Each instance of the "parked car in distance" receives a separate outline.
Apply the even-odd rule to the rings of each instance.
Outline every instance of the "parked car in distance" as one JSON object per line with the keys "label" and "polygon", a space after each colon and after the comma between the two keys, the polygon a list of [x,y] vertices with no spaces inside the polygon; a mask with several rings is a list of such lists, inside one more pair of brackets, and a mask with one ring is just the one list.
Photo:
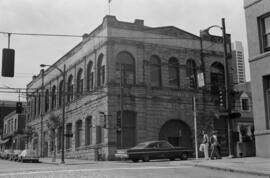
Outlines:
{"label": "parked car in distance", "polygon": [[21,155],[22,150],[14,150],[10,157],[10,160],[17,161],[18,161],[18,157],[20,153]]}
{"label": "parked car in distance", "polygon": [[18,161],[23,162],[29,161],[32,162],[37,162],[35,163],[39,162],[39,158],[37,154],[36,154],[34,150],[28,149],[26,149],[22,151],[18,156]]}
{"label": "parked car in distance", "polygon": [[13,150],[9,149],[5,150],[4,150],[1,155],[2,159],[7,159],[5,160],[10,159],[11,155],[13,154]]}
{"label": "parked car in distance", "polygon": [[129,149],[121,150],[117,150],[115,157],[123,159],[129,159],[133,161],[133,162],[137,162],[140,160],[147,162],[150,160],[157,159],[167,159],[174,160],[178,158],[182,160],[186,160],[193,154],[193,150],[192,148],[184,147],[176,147],[172,146],[169,142],[165,141],[149,141],[147,142],[139,143],[138,145]]}

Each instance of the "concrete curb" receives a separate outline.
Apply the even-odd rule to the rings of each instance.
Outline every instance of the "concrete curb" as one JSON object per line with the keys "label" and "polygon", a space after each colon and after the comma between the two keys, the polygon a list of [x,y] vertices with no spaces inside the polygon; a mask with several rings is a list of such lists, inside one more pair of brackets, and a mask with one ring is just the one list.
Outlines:
{"label": "concrete curb", "polygon": [[40,161],[40,163],[45,164],[60,165],[79,165],[92,164],[96,164],[93,162],[88,162],[90,163],[85,162],[81,162],[80,164],[80,162],[76,163],[69,163],[67,162],[63,164],[58,162],[54,162]]}
{"label": "concrete curb", "polygon": [[270,173],[259,172],[257,171],[252,171],[244,169],[242,169],[228,168],[213,166],[209,165],[195,164],[190,164],[188,165],[192,165],[196,167],[199,167],[212,169],[225,171],[230,172],[241,173],[245,174],[249,174],[259,176],[269,176],[270,178]]}

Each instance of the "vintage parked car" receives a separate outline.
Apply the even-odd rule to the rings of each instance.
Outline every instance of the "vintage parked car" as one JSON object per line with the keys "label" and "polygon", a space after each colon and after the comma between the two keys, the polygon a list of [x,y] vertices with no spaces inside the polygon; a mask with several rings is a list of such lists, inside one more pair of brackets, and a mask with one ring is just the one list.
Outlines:
{"label": "vintage parked car", "polygon": [[13,150],[9,149],[5,150],[1,153],[1,155],[2,159],[7,159],[5,160],[10,159],[11,155],[13,154]]}
{"label": "vintage parked car", "polygon": [[129,159],[133,161],[133,162],[137,162],[140,160],[147,162],[150,160],[157,159],[167,159],[174,160],[178,158],[182,160],[186,160],[193,154],[193,150],[192,148],[184,147],[175,147],[166,141],[149,141],[147,142],[139,143],[138,145],[129,149],[121,150],[117,150],[115,157],[123,159]]}
{"label": "vintage parked car", "polygon": [[18,161],[18,157],[20,153],[21,155],[22,150],[14,150],[12,154],[11,154],[9,159],[14,161]]}
{"label": "vintage parked car", "polygon": [[27,161],[34,162],[38,163],[39,162],[39,158],[37,154],[36,155],[35,151],[28,149],[26,149],[22,151],[18,156],[18,161],[23,162]]}

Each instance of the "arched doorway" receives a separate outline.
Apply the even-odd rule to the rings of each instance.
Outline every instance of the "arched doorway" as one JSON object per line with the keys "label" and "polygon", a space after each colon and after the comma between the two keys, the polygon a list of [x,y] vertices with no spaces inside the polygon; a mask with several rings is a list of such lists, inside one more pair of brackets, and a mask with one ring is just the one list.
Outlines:
{"label": "arched doorway", "polygon": [[159,134],[159,140],[166,140],[175,146],[187,147],[191,147],[192,145],[192,133],[189,126],[187,124],[180,120],[168,120],[161,128]]}

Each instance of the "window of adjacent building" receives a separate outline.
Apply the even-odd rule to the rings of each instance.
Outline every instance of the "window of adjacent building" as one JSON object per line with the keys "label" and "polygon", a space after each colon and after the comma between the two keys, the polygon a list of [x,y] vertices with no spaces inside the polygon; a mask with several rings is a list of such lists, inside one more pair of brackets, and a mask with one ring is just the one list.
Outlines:
{"label": "window of adjacent building", "polygon": [[54,109],[56,105],[56,87],[55,84],[52,88],[51,97],[51,109]]}
{"label": "window of adjacent building", "polygon": [[71,135],[72,133],[72,123],[68,123],[66,126],[66,133],[70,136],[66,137],[66,149],[70,149],[71,147],[72,139]]}
{"label": "window of adjacent building", "polygon": [[98,144],[102,143],[102,127],[98,125],[96,127],[96,144]]}
{"label": "window of adjacent building", "polygon": [[50,132],[50,151],[54,151],[55,148],[56,150],[55,145],[55,137],[56,133],[55,135],[55,129],[51,129]]}
{"label": "window of adjacent building", "polygon": [[83,121],[79,120],[76,122],[76,126],[75,141],[75,146],[78,147],[82,146],[82,141],[81,143],[82,135],[82,122]]}
{"label": "window of adjacent building", "polygon": [[150,78],[151,86],[160,87],[161,85],[161,64],[160,60],[158,56],[151,56],[150,61]]}
{"label": "window of adjacent building", "polygon": [[68,79],[68,83],[67,92],[68,93],[67,98],[67,102],[68,102],[72,101],[73,97],[73,77],[71,74]]}
{"label": "window of adjacent building", "polygon": [[89,91],[93,90],[94,86],[94,73],[92,67],[93,69],[93,64],[91,60],[88,64],[87,69],[87,91]]}
{"label": "window of adjacent building", "polygon": [[194,60],[190,59],[188,61],[187,59],[186,68],[186,75],[189,85],[188,83],[189,88],[197,88],[197,73],[196,64]]}
{"label": "window of adjacent building", "polygon": [[58,130],[57,139],[57,144],[58,142],[57,146],[57,149],[60,150],[62,149],[62,127],[59,127]]}
{"label": "window of adjacent building", "polygon": [[92,117],[90,116],[91,117],[87,117],[85,120],[85,145],[91,145],[92,143]]}
{"label": "window of adjacent building", "polygon": [[34,96],[34,117],[37,113],[37,98],[35,93]]}
{"label": "window of adjacent building", "polygon": [[38,114],[41,114],[41,95],[38,91],[39,95],[38,93]]}
{"label": "window of adjacent building", "polygon": [[103,57],[104,59],[104,55],[102,54],[100,54],[98,58],[97,67],[97,86],[100,86],[104,85],[105,79],[105,65],[103,64],[104,62]]}
{"label": "window of adjacent building", "polygon": [[17,119],[14,119],[14,130],[17,130]]}
{"label": "window of adjacent building", "polygon": [[59,107],[62,106],[62,102],[63,98],[62,99],[63,95],[63,81],[64,80],[60,81],[59,88],[59,96],[58,100],[59,98],[58,103]]}
{"label": "window of adjacent building", "polygon": [[266,129],[270,129],[270,75],[266,76],[263,76],[263,84],[264,94],[265,104],[266,124]]}
{"label": "window of adjacent building", "polygon": [[46,89],[45,96],[45,112],[47,112],[49,108],[49,91],[50,90]]}
{"label": "window of adjacent building", "polygon": [[116,71],[118,80],[119,82],[121,78],[122,80],[122,84],[125,85],[134,85],[135,83],[135,62],[134,58],[130,53],[126,52],[121,52],[117,55],[116,66]]}
{"label": "window of adjacent building", "polygon": [[173,57],[174,58],[170,58],[168,63],[169,75],[169,85],[174,87],[178,87],[180,86],[179,73],[179,64],[177,59]]}
{"label": "window of adjacent building", "polygon": [[247,98],[241,98],[241,107],[242,111],[249,111],[249,99]]}
{"label": "window of adjacent building", "polygon": [[270,13],[267,14],[262,16],[258,18],[259,30],[260,36],[260,40],[261,52],[265,52],[270,50]]}
{"label": "window of adjacent building", "polygon": [[220,91],[224,91],[225,89],[225,78],[224,67],[221,63],[217,62],[214,62],[211,66],[210,72],[211,86],[211,92],[214,94],[219,94]]}
{"label": "window of adjacent building", "polygon": [[77,75],[77,96],[81,96],[83,93],[83,70],[81,69],[79,69],[79,71]]}

